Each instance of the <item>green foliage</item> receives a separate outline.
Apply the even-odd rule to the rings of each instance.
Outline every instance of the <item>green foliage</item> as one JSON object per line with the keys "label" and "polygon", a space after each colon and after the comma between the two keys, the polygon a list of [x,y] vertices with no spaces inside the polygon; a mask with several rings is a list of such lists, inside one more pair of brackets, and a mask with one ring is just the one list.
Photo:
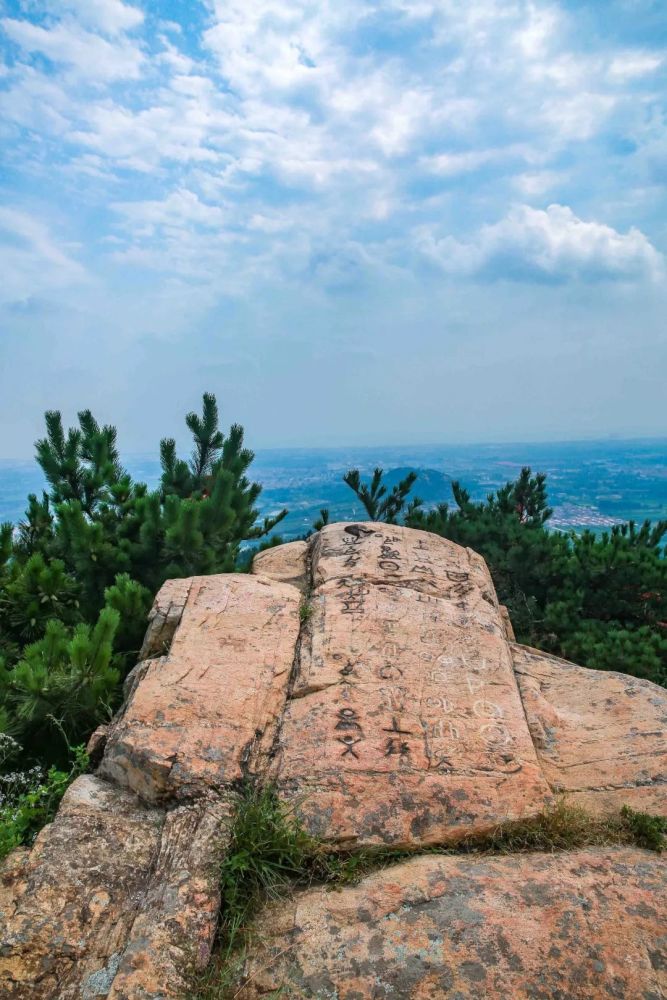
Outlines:
{"label": "green foliage", "polygon": [[221,897],[221,920],[219,934],[220,949],[226,957],[239,943],[242,932],[259,905],[267,899],[276,898],[285,893],[294,883],[310,880],[315,862],[321,853],[318,843],[306,833],[287,807],[281,803],[272,788],[261,788],[249,783],[239,798],[229,846],[221,863],[220,875]]}
{"label": "green foliage", "polygon": [[101,720],[109,716],[120,678],[119,671],[111,665],[114,636],[119,622],[119,613],[110,606],[102,610],[94,627],[84,624],[69,629],[58,618],[48,621],[43,638],[25,647],[19,660],[12,669],[0,668],[0,690],[2,705],[12,722],[13,733],[25,747],[40,747],[44,758],[61,761],[70,744],[84,739]]}
{"label": "green foliage", "polygon": [[667,847],[667,818],[636,811],[626,805],[622,807],[620,815],[621,822],[636,845],[652,851],[661,852]]}
{"label": "green foliage", "polygon": [[584,808],[569,803],[566,798],[560,798],[553,807],[536,817],[502,824],[490,833],[466,838],[456,847],[457,852],[502,854],[533,851],[548,852],[574,850],[582,847],[621,844],[637,846],[659,852],[665,848],[664,834],[667,830],[667,820],[637,812],[624,805],[618,814],[600,817],[591,815]]}
{"label": "green foliage", "polygon": [[312,525],[313,531],[318,531],[330,523],[330,513],[328,508],[322,508],[320,511],[320,517],[315,520]]}
{"label": "green foliage", "polygon": [[281,803],[272,787],[262,787],[249,781],[241,791],[236,806],[229,844],[225,849],[220,865],[221,909],[215,953],[211,964],[199,981],[193,995],[198,1000],[229,1000],[236,995],[247,943],[248,925],[259,908],[268,900],[279,899],[297,886],[306,886],[312,882],[343,884],[353,880],[369,869],[369,852],[338,856],[307,834],[289,807]]}
{"label": "green foliage", "polygon": [[[72,759],[68,770],[61,770],[51,766],[46,775],[38,765],[24,772],[5,773],[0,776],[0,862],[17,846],[31,844],[34,837],[44,825],[53,819],[64,793],[72,782],[87,770],[89,762],[83,745],[72,749]],[[9,756],[14,759],[20,754],[21,746],[0,733],[0,761],[5,764],[9,743]]]}
{"label": "green foliage", "polygon": [[443,502],[434,510],[408,513],[406,524],[434,532],[481,553],[487,561],[501,602],[507,604],[518,640],[594,668],[619,671],[667,684],[667,563],[664,546],[667,522],[620,525],[598,536],[588,530],[580,534],[549,531],[546,479],[525,468],[516,481],[510,482],[480,503],[472,502],[466,490],[456,481],[452,487],[456,507]]}
{"label": "green foliage", "polygon": [[37,637],[43,635],[48,622],[55,618],[69,624],[78,620],[78,588],[73,578],[67,574],[64,562],[59,559],[46,560],[41,554],[36,552],[22,565],[14,561],[5,577],[5,584],[0,594],[0,613],[6,625],[3,644],[6,649],[11,637],[17,648],[20,644],[33,641]]}
{"label": "green foliage", "polygon": [[301,602],[299,612],[300,622],[304,624],[308,623],[312,618],[314,611],[312,601],[306,599]]}
{"label": "green foliage", "polygon": [[247,477],[254,454],[244,446],[243,428],[234,424],[226,435],[220,428],[216,397],[205,393],[201,415],[189,412],[185,421],[194,438],[190,462],[178,458],[173,439],[161,441],[162,478],[160,488],[151,493],[144,484],[133,481],[120,462],[115,427],[99,424],[89,410],[79,412],[77,427],[64,429],[60,412],[46,413],[46,433],[36,444],[37,459],[49,485],[48,494],[30,496],[25,518],[14,533],[11,524],[0,527],[0,726],[20,739],[27,757],[45,764],[63,762],[64,738],[73,743],[83,738],[118,705],[121,680],[136,661],[152,597],[166,578],[234,571],[244,540],[264,538],[287,512],[258,524],[257,500],[262,488]]}
{"label": "green foliage", "polygon": [[118,574],[112,586],[105,589],[105,607],[112,609],[118,614],[118,623],[115,633],[115,645],[118,650],[129,651],[124,654],[118,653],[123,656],[124,666],[123,673],[132,668],[136,659],[136,652],[140,647],[146,627],[146,612],[153,597],[148,589],[130,578],[129,574]]}
{"label": "green foliage", "polygon": [[[382,468],[376,468],[369,484],[361,482],[360,472],[356,469],[350,470],[343,476],[343,480],[353,491],[361,502],[370,520],[375,521],[382,521],[394,524],[406,505],[407,499],[417,478],[417,473],[411,472],[388,492],[388,488],[383,482],[384,474]],[[417,498],[413,498],[408,509],[410,514],[414,515],[423,502]],[[321,513],[324,518],[324,509]]]}

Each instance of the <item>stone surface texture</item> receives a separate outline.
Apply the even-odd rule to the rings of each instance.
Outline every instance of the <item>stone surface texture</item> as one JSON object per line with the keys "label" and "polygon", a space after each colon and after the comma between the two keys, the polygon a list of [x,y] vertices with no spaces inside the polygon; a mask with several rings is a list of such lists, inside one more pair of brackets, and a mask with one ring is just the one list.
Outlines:
{"label": "stone surface texture", "polygon": [[160,811],[142,805],[134,796],[90,775],[81,777],[67,791],[55,822],[41,832],[23,868],[15,899],[3,901],[1,919],[4,930],[0,952],[0,996],[8,998],[51,997],[66,1000],[85,995],[86,988],[92,997],[107,995],[93,990],[94,982],[111,984],[122,950],[136,916],[139,901],[148,885],[152,863],[159,845],[164,817]]}
{"label": "stone surface texture", "polygon": [[169,580],[165,582],[157,594],[148,617],[148,626],[140,652],[139,657],[140,662],[156,656],[160,656],[168,652],[174,635],[182,616],[193,580],[189,578]]}
{"label": "stone surface texture", "polygon": [[530,648],[512,645],[514,665],[532,737],[544,772],[554,791],[567,793],[569,798],[594,813],[609,813],[627,805],[641,811],[663,814],[667,811],[667,691],[647,681],[618,673],[590,670]]}
{"label": "stone surface texture", "polygon": [[284,703],[299,627],[299,594],[295,588],[257,576],[231,575],[192,579],[186,606],[167,657],[150,661],[139,683],[135,685],[124,711],[110,731],[100,773],[155,802],[173,795],[183,797],[225,787],[242,777],[244,765],[265,746],[270,747],[274,728]]}
{"label": "stone surface texture", "polygon": [[304,594],[310,589],[309,558],[309,547],[305,541],[296,541],[271,548],[258,553],[253,559],[252,573],[267,576],[274,580],[294,585]]}
{"label": "stone surface texture", "polygon": [[[624,805],[667,814],[665,774],[665,691],[645,681],[590,671],[518,645],[481,557],[433,535],[385,524],[329,525],[309,540],[267,550],[256,557],[252,573],[168,581],[156,596],[139,662],[125,683],[126,702],[114,720],[91,739],[98,773],[79,778],[67,792],[55,821],[41,832],[31,850],[19,849],[0,866],[0,996],[15,1000],[183,1000],[191,994],[192,972],[207,965],[220,905],[216,867],[229,842],[236,790],[246,777],[273,783],[311,831],[338,848],[401,845],[417,850],[540,813],[563,790],[594,812],[609,812]],[[240,996],[257,997],[287,986],[285,995],[360,1000],[367,997],[452,998],[665,998],[665,862],[646,851],[603,847],[548,856],[421,855],[336,893],[312,889],[261,913]]]}
{"label": "stone surface texture", "polygon": [[301,643],[298,667],[280,731],[279,786],[311,831],[326,840],[358,846],[385,843],[407,846],[442,842],[513,819],[542,813],[550,798],[550,790],[539,765],[522,708],[500,611],[488,570],[476,554],[430,534],[392,527],[337,524],[323,528],[312,552],[312,613]]}
{"label": "stone surface texture", "polygon": [[284,996],[352,1000],[390,998],[484,1000],[584,1000],[660,1000],[667,989],[667,865],[656,856],[635,849],[608,848],[553,855],[538,854],[494,857],[419,857],[367,877],[358,885],[334,892],[319,888],[299,894],[290,903],[269,907],[256,924],[256,947],[247,968],[246,985],[238,993],[239,1000],[255,1000],[282,988]]}

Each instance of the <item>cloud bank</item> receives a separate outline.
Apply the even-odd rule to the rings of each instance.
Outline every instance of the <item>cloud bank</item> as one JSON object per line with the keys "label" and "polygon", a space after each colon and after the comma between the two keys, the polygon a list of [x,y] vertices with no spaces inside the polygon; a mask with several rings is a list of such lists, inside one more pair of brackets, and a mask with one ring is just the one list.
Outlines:
{"label": "cloud bank", "polygon": [[[136,349],[148,337],[187,338],[192,322],[207,343],[216,344],[212,331],[236,322],[232,354],[254,356],[270,327],[288,355],[294,349],[278,318],[308,305],[313,317],[308,352],[325,350],[331,310],[364,309],[370,330],[384,323],[381,301],[394,301],[393,313],[409,316],[415,293],[435,305],[444,296],[460,302],[471,330],[481,329],[480,289],[514,288],[536,303],[555,289],[598,314],[602,295],[643,300],[664,290],[667,62],[661,6],[652,0],[585,5],[544,0],[320,0],[198,0],[155,4],[131,0],[0,0],[0,114],[5,163],[0,189],[0,261],[11,278],[2,289],[5,305],[51,317],[55,337],[66,312],[89,317],[114,302],[126,349]],[[423,349],[433,351],[457,334],[433,321]]]}

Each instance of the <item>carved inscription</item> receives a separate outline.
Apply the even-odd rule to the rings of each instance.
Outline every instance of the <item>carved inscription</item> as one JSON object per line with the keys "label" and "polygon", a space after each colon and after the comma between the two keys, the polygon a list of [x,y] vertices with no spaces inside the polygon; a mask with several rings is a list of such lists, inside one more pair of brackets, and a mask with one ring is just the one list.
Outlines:
{"label": "carved inscription", "polygon": [[384,536],[380,550],[380,556],[378,560],[378,567],[382,570],[390,574],[395,574],[399,572],[401,568],[401,555],[400,550],[394,547],[394,543],[400,540],[397,536]]}
{"label": "carved inscription", "polygon": [[343,614],[352,615],[363,614],[365,603],[365,599],[369,591],[368,586],[361,580],[346,577],[341,579],[338,584],[339,594],[339,598],[341,602],[341,610]]}
{"label": "carved inscription", "polygon": [[338,737],[338,742],[342,743],[344,747],[343,751],[341,755],[343,757],[350,755],[358,760],[359,756],[354,747],[361,742],[360,738],[355,739],[355,737],[347,736],[345,737]]}
{"label": "carved inscription", "polygon": [[[538,766],[512,674],[511,661],[497,607],[482,600],[481,592],[490,585],[487,571],[472,562],[468,552],[448,542],[405,529],[332,525],[323,530],[312,568],[321,610],[306,646],[301,650],[300,695],[289,703],[283,728],[280,776],[292,796],[303,790],[298,808],[304,818],[312,817],[313,828],[346,840],[435,841],[446,827],[479,815],[494,820],[502,783],[515,780],[521,815],[534,795],[540,812],[548,790]],[[415,803],[424,803],[425,818],[415,823]],[[474,626],[463,625],[468,615]]]}

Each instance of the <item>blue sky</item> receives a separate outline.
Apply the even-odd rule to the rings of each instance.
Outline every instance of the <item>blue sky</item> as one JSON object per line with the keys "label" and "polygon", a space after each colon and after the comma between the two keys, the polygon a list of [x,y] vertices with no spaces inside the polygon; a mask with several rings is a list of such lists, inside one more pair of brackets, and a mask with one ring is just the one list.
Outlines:
{"label": "blue sky", "polygon": [[667,14],[662,3],[639,0],[534,2],[499,0],[0,0],[0,366],[0,457],[29,455],[45,408],[62,408],[69,419],[84,405],[117,424],[126,450],[153,449],[161,435],[175,432],[206,388],[217,392],[225,421],[242,421],[254,446],[558,439],[666,434],[667,290]]}

